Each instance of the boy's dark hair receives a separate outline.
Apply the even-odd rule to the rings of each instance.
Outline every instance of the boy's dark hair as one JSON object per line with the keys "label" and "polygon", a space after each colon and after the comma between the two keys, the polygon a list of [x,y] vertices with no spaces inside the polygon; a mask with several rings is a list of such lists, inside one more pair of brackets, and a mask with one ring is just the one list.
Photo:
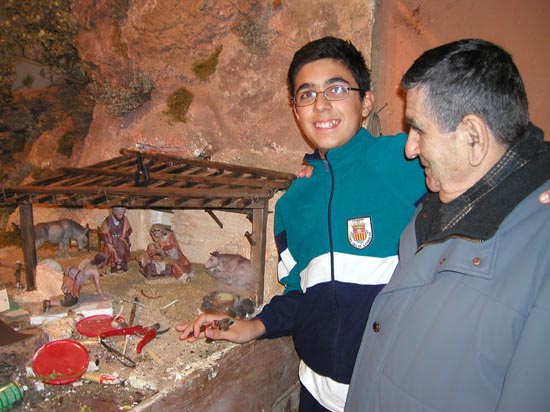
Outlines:
{"label": "boy's dark hair", "polygon": [[442,132],[452,132],[466,114],[474,114],[483,118],[491,130],[502,143],[508,145],[526,131],[529,121],[527,97],[522,79],[511,55],[498,46],[484,40],[476,39],[465,39],[446,44],[427,51],[416,60],[402,78],[401,85],[406,90],[419,87],[425,94],[425,107]]}
{"label": "boy's dark hair", "polygon": [[[290,96],[294,98],[295,90],[295,79],[297,74],[304,65],[318,60],[327,58],[336,60],[345,66],[351,73],[359,88],[365,91],[370,91],[370,72],[366,65],[364,57],[351,42],[333,37],[325,37],[310,42],[305,45],[299,50],[295,54],[288,70],[288,85]],[[365,96],[365,92],[360,92],[359,95],[362,100]]]}
{"label": "boy's dark hair", "polygon": [[105,254],[101,253],[97,253],[91,263],[96,266],[100,267],[106,262],[107,258],[107,257]]}

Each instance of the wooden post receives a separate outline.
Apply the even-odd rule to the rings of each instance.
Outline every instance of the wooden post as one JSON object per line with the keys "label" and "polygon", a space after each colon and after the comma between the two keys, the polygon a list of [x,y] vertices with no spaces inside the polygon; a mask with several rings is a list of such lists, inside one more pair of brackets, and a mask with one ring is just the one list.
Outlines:
{"label": "wooden post", "polygon": [[266,248],[266,234],[268,210],[268,199],[264,199],[262,208],[253,208],[252,235],[254,242],[251,248],[251,264],[253,273],[255,277],[253,284],[253,294],[257,307],[263,303],[264,293],[265,258]]}
{"label": "wooden post", "polygon": [[23,253],[24,257],[26,281],[27,291],[36,290],[36,274],[37,258],[35,244],[35,240],[32,204],[20,204],[20,209],[21,231]]}

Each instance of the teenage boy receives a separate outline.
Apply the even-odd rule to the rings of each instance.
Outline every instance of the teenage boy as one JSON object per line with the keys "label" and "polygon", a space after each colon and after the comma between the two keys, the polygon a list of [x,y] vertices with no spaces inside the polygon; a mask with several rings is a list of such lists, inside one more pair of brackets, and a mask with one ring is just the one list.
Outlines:
{"label": "teenage boy", "polygon": [[256,317],[250,320],[237,320],[227,331],[211,328],[201,332],[200,327],[224,316],[205,314],[176,328],[182,332],[180,338],[191,342],[205,337],[243,343],[259,338],[275,338],[292,334],[301,363],[299,368],[301,384],[300,411],[342,411],[358,349],[373,300],[388,281],[396,265],[399,236],[415,210],[415,204],[426,192],[423,171],[418,161],[406,161],[404,154],[406,135],[374,137],[360,125],[373,109],[374,97],[370,89],[370,74],[362,55],[351,43],[337,38],[326,37],[307,44],[295,54],[288,72],[289,93],[292,98],[294,114],[305,137],[317,149],[304,159],[315,168],[311,178],[296,180],[277,203],[275,214],[275,234],[279,255],[278,276],[285,289],[284,294],[273,298]]}

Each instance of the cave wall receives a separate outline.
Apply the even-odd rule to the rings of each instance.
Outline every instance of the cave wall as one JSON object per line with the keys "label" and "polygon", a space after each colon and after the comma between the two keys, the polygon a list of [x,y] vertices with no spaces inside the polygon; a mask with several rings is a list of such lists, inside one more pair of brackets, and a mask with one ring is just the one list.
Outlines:
{"label": "cave wall", "polygon": [[[85,166],[118,156],[120,148],[135,148],[141,144],[186,157],[209,157],[213,160],[289,172],[298,171],[304,153],[311,150],[296,126],[287,94],[286,73],[294,52],[309,41],[329,34],[351,40],[364,54],[369,66],[373,15],[372,2],[363,0],[266,0],[74,0],[71,13],[79,25],[75,43],[84,68],[94,80],[103,85],[103,97],[95,102],[92,122],[86,138],[76,145],[70,158],[55,153],[55,141],[73,126],[70,119],[59,121],[57,127],[38,137],[28,152],[28,160],[37,167]],[[199,211],[177,211],[170,213],[154,211],[131,210],[127,213],[135,229],[131,239],[134,250],[144,248],[149,241],[148,229],[152,223],[172,224],[184,252],[194,262],[205,262],[212,250],[249,256],[251,248],[243,234],[252,228],[244,216],[230,213],[216,213],[225,226],[221,230],[206,213]],[[98,226],[109,211],[100,209],[65,210],[34,207],[34,223],[69,216],[83,224]],[[277,255],[273,240],[272,212],[270,213],[267,235],[265,301],[280,290],[276,275]],[[187,111],[178,117],[170,110],[169,101],[178,89],[184,89],[193,95]],[[142,104],[139,99],[150,86],[149,99]],[[269,210],[273,212],[278,193],[270,203]]]}
{"label": "cave wall", "polygon": [[[209,155],[212,159],[294,172],[308,147],[295,125],[286,90],[286,71],[294,52],[306,42],[325,35],[336,35],[353,41],[369,57],[370,53],[372,11],[366,1],[289,1],[223,0],[214,1],[166,0],[162,1],[140,0],[130,1],[127,9],[113,19],[112,1],[77,1],[73,5],[73,12],[81,27],[76,43],[85,66],[96,78],[107,79],[112,85],[132,81],[128,76],[147,77],[154,86],[150,101],[123,116],[112,116],[108,102],[96,106],[92,125],[83,147],[72,160],[81,165],[117,155],[120,147],[131,147],[143,143],[175,150],[185,156]],[[182,87],[193,93],[193,97],[184,121],[176,121],[168,112],[167,101],[173,92]],[[215,55],[219,51],[213,73],[202,80],[192,68]]]}

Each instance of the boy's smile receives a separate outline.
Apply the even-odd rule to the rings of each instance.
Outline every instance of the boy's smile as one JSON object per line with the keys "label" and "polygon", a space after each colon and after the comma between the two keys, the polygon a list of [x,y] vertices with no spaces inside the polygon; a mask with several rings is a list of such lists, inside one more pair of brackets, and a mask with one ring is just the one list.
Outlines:
{"label": "boy's smile", "polygon": [[371,92],[366,92],[365,98],[361,101],[359,92],[350,90],[348,97],[343,100],[328,100],[322,92],[330,87],[339,86],[357,88],[358,86],[349,70],[341,63],[332,59],[321,59],[304,65],[298,73],[295,80],[297,94],[309,91],[318,92],[314,103],[308,106],[294,107],[294,112],[302,130],[311,143],[317,148],[322,156],[329,150],[342,146],[350,140],[357,132],[361,126],[364,118],[368,116],[373,106],[373,96]]}

